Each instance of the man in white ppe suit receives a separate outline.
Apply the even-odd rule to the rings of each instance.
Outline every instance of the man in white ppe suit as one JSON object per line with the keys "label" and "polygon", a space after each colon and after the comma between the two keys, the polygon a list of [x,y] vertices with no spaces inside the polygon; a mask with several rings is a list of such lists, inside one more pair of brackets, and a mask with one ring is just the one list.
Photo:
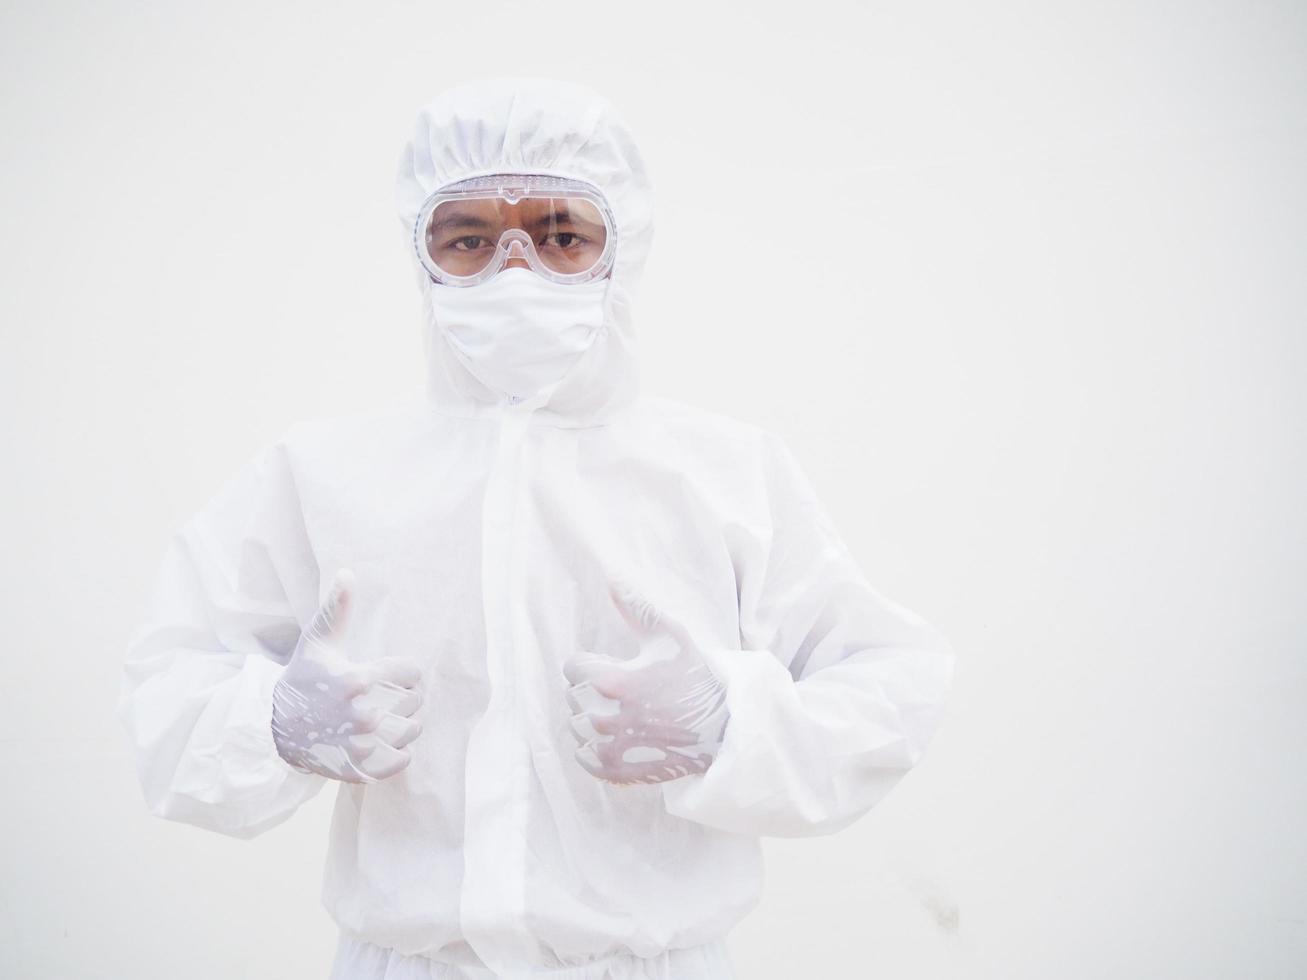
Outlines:
{"label": "man in white ppe suit", "polygon": [[792,455],[776,436],[748,424],[639,393],[631,299],[651,241],[651,186],[630,134],[605,101],[575,85],[514,78],[459,86],[425,107],[403,155],[396,194],[423,297],[427,393],[420,406],[295,426],[251,460],[173,539],[147,618],[129,648],[118,713],[131,735],[151,812],[246,839],[280,824],[331,780],[338,787],[322,898],[341,931],[333,977],[344,980],[518,977],[715,980],[732,976],[723,938],[761,895],[760,835],[810,836],[840,830],[878,803],[919,759],[938,724],[954,666],[950,644],[921,618],[874,591],[845,547]]}

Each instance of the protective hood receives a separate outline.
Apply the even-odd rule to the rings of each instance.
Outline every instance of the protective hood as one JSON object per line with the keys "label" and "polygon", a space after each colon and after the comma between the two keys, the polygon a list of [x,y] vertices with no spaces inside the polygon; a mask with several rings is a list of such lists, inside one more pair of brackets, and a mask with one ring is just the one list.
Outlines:
{"label": "protective hood", "polygon": [[477,379],[453,353],[431,311],[430,280],[413,251],[413,227],[422,204],[436,189],[463,178],[502,172],[540,173],[589,181],[604,193],[614,214],[617,237],[616,259],[604,300],[603,324],[594,339],[535,414],[539,421],[566,427],[601,425],[636,400],[639,384],[637,343],[632,324],[632,301],[652,237],[652,194],[645,167],[628,129],[605,99],[579,85],[542,79],[508,78],[469,82],[440,94],[421,111],[400,162],[395,196],[408,253],[423,293],[423,341],[427,371],[427,396],[432,408],[447,414],[469,417],[491,416],[502,410],[503,396]]}

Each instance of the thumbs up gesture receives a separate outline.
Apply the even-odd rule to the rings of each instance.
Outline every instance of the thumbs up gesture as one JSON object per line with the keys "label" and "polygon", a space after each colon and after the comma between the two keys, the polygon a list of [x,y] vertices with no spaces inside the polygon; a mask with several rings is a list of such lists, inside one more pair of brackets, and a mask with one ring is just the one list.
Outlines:
{"label": "thumbs up gesture", "polygon": [[421,725],[411,717],[421,704],[420,668],[414,659],[394,657],[361,664],[350,661],[341,648],[341,639],[352,605],[353,573],[343,570],[336,574],[330,593],[302,635],[287,666],[274,687],[271,726],[278,753],[291,767],[348,782],[373,782],[392,776],[409,764],[411,754],[403,748],[421,733]]}
{"label": "thumbs up gesture", "polygon": [[582,766],[595,777],[614,783],[657,783],[705,772],[722,744],[727,718],[725,689],[710,670],[685,626],[656,608],[627,582],[616,580],[609,583],[609,596],[640,641],[640,653],[628,661],[584,650],[566,661],[563,672],[570,685],[566,696],[572,712],[571,729],[580,745],[575,755]]}

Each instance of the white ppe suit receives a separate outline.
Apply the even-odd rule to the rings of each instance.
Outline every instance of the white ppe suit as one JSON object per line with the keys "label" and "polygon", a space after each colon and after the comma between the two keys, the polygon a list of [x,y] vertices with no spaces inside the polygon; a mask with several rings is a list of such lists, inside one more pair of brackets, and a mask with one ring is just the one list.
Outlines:
{"label": "white ppe suit", "polygon": [[[424,302],[428,390],[420,406],[295,425],[248,463],[172,540],[145,621],[129,646],[118,711],[129,732],[151,812],[244,839],[279,825],[329,781],[279,757],[270,728],[273,688],[340,568],[353,571],[352,613],[340,647],[361,664],[390,656],[414,657],[423,668],[420,726],[407,769],[375,783],[338,782],[322,900],[340,929],[337,980],[551,976],[557,980],[719,980],[732,974],[722,938],[758,901],[763,877],[758,835],[797,836],[835,832],[877,804],[919,759],[939,722],[955,659],[943,635],[869,586],[785,444],[764,429],[639,392],[630,300],[651,240],[651,188],[631,136],[605,101],[576,85],[510,79],[465,84],[424,108],[401,163],[397,201],[406,230],[430,193],[463,177],[507,171],[561,175],[595,184],[611,202],[618,242],[600,331],[548,395],[517,401],[488,388],[464,367]],[[606,589],[621,577],[691,634],[725,688],[728,719],[719,753],[707,771],[660,783],[616,785],[578,764],[563,667],[579,650],[626,659],[638,642]]]}

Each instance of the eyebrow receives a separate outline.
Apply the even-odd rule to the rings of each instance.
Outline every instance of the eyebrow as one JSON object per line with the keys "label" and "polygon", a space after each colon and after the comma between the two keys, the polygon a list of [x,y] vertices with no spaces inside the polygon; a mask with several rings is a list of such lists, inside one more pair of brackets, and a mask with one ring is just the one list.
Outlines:
{"label": "eyebrow", "polygon": [[[475,215],[455,213],[432,222],[429,227],[429,232],[438,233],[452,230],[467,229],[481,230],[499,226],[499,222],[493,222]],[[589,228],[601,228],[602,224],[573,214],[565,210],[542,215],[526,223],[533,229],[552,225],[566,223]]]}
{"label": "eyebrow", "polygon": [[431,231],[442,231],[454,229],[471,228],[481,229],[491,227],[491,222],[473,215],[461,214],[454,214],[433,222],[430,226]]}
{"label": "eyebrow", "polygon": [[553,224],[567,223],[585,227],[596,228],[603,227],[601,224],[573,214],[566,210],[560,210],[553,213],[543,215],[528,222],[531,227],[536,228]]}

